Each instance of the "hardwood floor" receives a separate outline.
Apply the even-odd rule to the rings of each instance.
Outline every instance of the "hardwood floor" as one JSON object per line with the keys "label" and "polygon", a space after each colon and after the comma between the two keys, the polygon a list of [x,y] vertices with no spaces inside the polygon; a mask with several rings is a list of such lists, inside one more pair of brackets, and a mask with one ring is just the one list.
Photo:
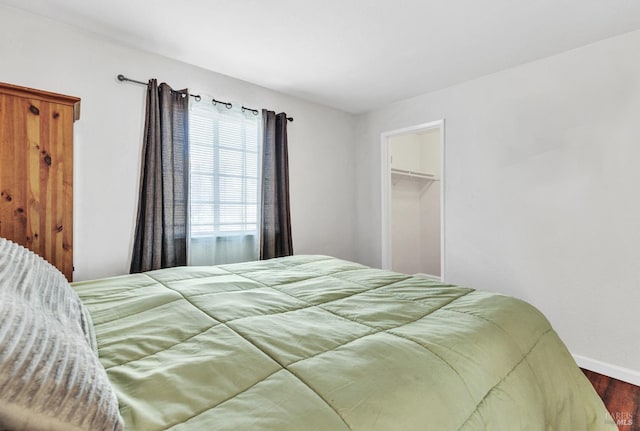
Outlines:
{"label": "hardwood floor", "polygon": [[605,405],[612,416],[613,421],[617,424],[620,431],[640,431],[640,387],[618,380],[587,370],[582,369],[584,373],[593,385],[596,391],[604,401]]}

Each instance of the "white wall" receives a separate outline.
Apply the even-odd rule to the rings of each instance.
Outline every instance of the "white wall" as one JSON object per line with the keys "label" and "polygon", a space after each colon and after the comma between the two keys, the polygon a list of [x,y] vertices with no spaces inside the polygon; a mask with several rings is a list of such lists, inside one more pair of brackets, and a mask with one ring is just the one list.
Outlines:
{"label": "white wall", "polygon": [[421,257],[422,273],[440,277],[441,275],[441,216],[440,205],[441,203],[440,182],[431,182],[427,188],[420,194],[420,209],[421,219],[419,236],[421,245]]}
{"label": "white wall", "polygon": [[421,164],[423,167],[423,172],[429,173],[440,177],[441,161],[441,154],[440,129],[438,126],[437,128],[433,128],[419,134],[421,142],[420,149],[421,147]]}
{"label": "white wall", "polygon": [[634,32],[435,92],[392,104],[358,118],[357,130],[358,190],[358,261],[375,266],[380,264],[380,133],[445,118],[445,255],[447,281],[508,294],[526,299],[543,310],[574,354],[640,372],[640,263],[640,55],[640,32]]}
{"label": "white wall", "polygon": [[422,245],[420,233],[421,221],[421,209],[418,185],[414,181],[401,179],[397,181],[392,178],[392,190],[391,209],[391,224],[390,228],[392,241],[392,270],[409,274],[424,273],[422,261]]}
{"label": "white wall", "polygon": [[441,249],[440,234],[440,197],[439,182],[426,183],[415,179],[393,175],[390,206],[391,216],[392,270],[409,274],[419,273],[440,276],[441,265],[440,254]]}
{"label": "white wall", "polygon": [[355,223],[354,190],[353,117],[345,113],[290,97],[244,82],[155,55],[121,46],[89,33],[33,15],[0,6],[0,81],[82,97],[81,118],[75,125],[75,191],[74,244],[75,280],[128,273],[136,211],[144,109],[145,87],[120,83],[115,79],[118,73],[143,81],[155,77],[177,88],[187,87],[196,93],[210,94],[221,100],[237,101],[251,107],[285,111],[296,119],[289,124],[291,203],[294,249],[296,253],[322,253],[350,259],[355,259],[353,232]]}

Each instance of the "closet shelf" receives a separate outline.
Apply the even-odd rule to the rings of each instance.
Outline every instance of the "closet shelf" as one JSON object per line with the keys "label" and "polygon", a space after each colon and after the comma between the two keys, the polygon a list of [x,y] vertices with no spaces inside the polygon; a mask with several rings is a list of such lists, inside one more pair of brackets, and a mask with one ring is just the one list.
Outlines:
{"label": "closet shelf", "polygon": [[436,181],[441,180],[434,174],[424,173],[420,172],[416,172],[405,170],[394,168],[392,168],[391,171],[392,174],[400,178],[404,177],[417,179],[422,180],[425,182]]}

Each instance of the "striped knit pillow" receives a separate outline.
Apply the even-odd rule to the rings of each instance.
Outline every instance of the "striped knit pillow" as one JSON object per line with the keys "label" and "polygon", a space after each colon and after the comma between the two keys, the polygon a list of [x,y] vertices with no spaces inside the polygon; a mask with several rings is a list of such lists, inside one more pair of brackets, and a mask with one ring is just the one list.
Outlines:
{"label": "striped knit pillow", "polygon": [[0,238],[0,429],[23,430],[121,430],[123,426],[116,398],[105,371],[92,347],[91,324],[79,298],[58,270],[36,254],[8,240]]}

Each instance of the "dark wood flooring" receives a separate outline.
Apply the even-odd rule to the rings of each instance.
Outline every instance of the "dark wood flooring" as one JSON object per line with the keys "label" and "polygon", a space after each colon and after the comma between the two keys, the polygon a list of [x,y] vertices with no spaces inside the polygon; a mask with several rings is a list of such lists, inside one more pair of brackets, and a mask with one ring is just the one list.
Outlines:
{"label": "dark wood flooring", "polygon": [[640,431],[640,387],[618,380],[587,370],[582,369],[584,373],[593,385],[596,391],[603,400],[615,423],[617,424],[620,431]]}

